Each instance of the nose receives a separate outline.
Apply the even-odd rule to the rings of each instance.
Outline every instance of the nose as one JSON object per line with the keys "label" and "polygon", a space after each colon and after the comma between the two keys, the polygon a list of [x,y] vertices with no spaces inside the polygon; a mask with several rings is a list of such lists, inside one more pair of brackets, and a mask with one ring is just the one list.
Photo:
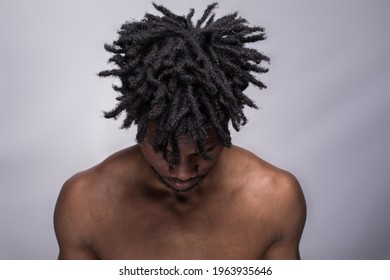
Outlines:
{"label": "nose", "polygon": [[183,181],[188,180],[197,176],[198,174],[198,164],[187,160],[181,159],[180,163],[179,165],[171,166],[169,168],[170,175],[173,177]]}

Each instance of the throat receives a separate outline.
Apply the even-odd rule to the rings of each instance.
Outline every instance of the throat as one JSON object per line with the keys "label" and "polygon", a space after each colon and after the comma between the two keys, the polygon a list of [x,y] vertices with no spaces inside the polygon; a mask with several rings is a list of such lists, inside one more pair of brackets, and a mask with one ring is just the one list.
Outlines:
{"label": "throat", "polygon": [[174,200],[179,204],[189,204],[191,199],[192,198],[184,194],[179,193],[175,193],[174,196]]}
{"label": "throat", "polygon": [[202,194],[203,192],[199,189],[187,192],[172,192],[172,194],[169,199],[169,207],[172,211],[181,216],[184,215],[189,212],[193,212],[200,208],[205,206],[206,202],[204,197]]}

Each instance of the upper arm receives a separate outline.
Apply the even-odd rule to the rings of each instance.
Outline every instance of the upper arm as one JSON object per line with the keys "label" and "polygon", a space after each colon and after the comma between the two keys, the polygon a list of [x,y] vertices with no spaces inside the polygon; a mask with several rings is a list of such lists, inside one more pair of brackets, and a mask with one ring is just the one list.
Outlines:
{"label": "upper arm", "polygon": [[306,205],[303,193],[299,183],[295,177],[290,174],[285,174],[276,187],[275,208],[274,217],[276,232],[276,237],[273,243],[267,251],[264,257],[266,259],[300,259],[299,250],[299,244],[306,218]]}
{"label": "upper arm", "polygon": [[65,183],[62,188],[57,202],[54,214],[54,226],[56,235],[60,250],[58,258],[61,259],[95,259],[97,258],[92,249],[90,239],[92,227],[91,226],[92,214],[87,198],[88,194],[87,189],[87,182],[82,177],[82,175],[75,175],[66,182]]}

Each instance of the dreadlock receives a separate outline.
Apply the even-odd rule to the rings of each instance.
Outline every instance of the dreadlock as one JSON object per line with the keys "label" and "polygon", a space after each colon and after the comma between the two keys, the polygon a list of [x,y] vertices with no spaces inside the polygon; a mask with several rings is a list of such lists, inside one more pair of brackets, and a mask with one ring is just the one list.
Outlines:
{"label": "dreadlock", "polygon": [[183,135],[189,135],[197,145],[200,154],[206,159],[210,159],[203,143],[209,129],[215,130],[219,143],[226,147],[231,147],[231,139],[228,125],[230,121],[237,132],[247,121],[242,109],[246,106],[257,108],[254,102],[242,93],[251,83],[262,89],[267,87],[254,77],[250,72],[263,73],[269,70],[260,66],[261,61],[269,62],[269,58],[254,49],[244,47],[244,44],[266,39],[263,27],[249,27],[246,20],[234,13],[224,16],[216,20],[213,11],[218,3],[214,3],[208,6],[195,26],[192,21],[195,9],[191,9],[187,16],[178,16],[163,6],[153,3],[154,7],[164,16],[158,16],[147,13],[140,22],[126,22],[118,32],[119,38],[111,44],[105,44],[105,49],[114,54],[108,61],[116,64],[116,69],[101,71],[98,75],[102,77],[110,76],[119,77],[122,86],[113,85],[113,89],[120,93],[116,107],[112,110],[104,113],[105,118],[116,118],[125,110],[126,115],[121,128],[129,128],[133,122],[138,126],[136,140],[141,143],[146,133],[149,121],[158,121],[153,147],[155,152],[162,152],[166,158],[166,146],[172,144],[173,157],[168,160],[170,164],[178,164],[180,160],[180,152],[178,146],[178,138]]}

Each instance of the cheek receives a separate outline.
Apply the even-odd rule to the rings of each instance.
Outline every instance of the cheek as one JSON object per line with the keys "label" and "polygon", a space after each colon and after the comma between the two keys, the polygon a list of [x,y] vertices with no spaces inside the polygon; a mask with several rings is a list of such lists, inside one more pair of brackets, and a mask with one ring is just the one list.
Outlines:
{"label": "cheek", "polygon": [[141,146],[142,154],[143,152],[144,157],[149,164],[159,173],[168,170],[168,165],[164,158],[163,157],[162,153],[155,153],[151,147],[147,146]]}
{"label": "cheek", "polygon": [[199,166],[200,171],[202,170],[206,171],[212,167],[218,161],[220,156],[222,152],[222,149],[215,151],[212,153],[210,153],[210,155],[212,158],[212,160],[208,160],[200,159]]}
{"label": "cheek", "polygon": [[203,160],[198,166],[198,170],[200,174],[205,173],[214,165],[214,161],[209,161]]}
{"label": "cheek", "polygon": [[169,165],[168,164],[162,156],[160,157],[154,161],[152,166],[157,170],[159,174],[163,174],[167,173],[169,169]]}
{"label": "cheek", "polygon": [[223,147],[217,147],[210,155],[212,158],[211,162],[215,163],[216,162],[218,161],[224,149]]}
{"label": "cheek", "polygon": [[147,159],[150,165],[160,173],[167,171],[169,168],[168,164],[160,153],[159,154],[155,154],[148,158]]}

